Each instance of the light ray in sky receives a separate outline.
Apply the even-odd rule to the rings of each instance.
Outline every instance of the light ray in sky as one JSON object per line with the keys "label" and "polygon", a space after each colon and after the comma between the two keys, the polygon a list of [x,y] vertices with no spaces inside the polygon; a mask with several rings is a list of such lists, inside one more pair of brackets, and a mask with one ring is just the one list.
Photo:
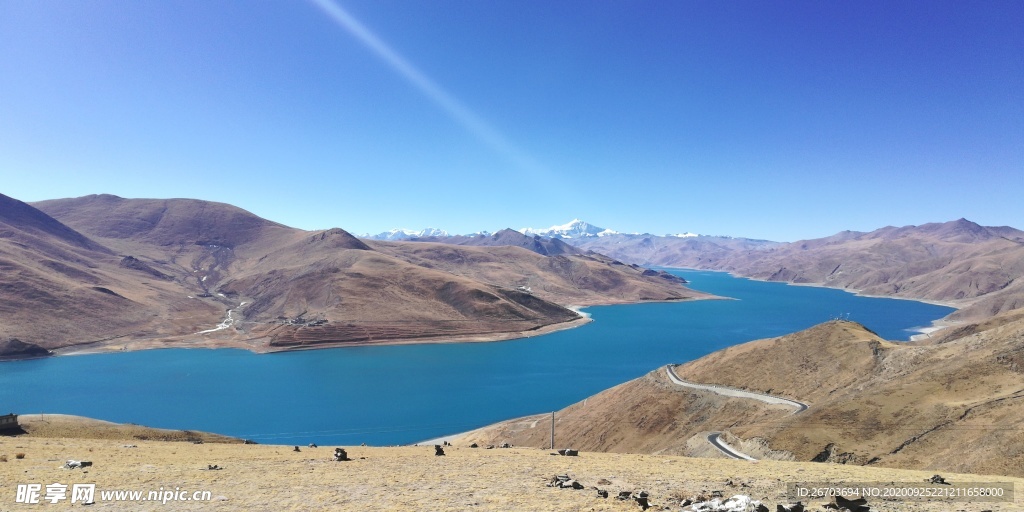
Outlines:
{"label": "light ray in sky", "polygon": [[519,148],[505,136],[432,80],[389,46],[333,0],[309,0],[337,24],[372,51],[393,69],[484,144],[507,158],[523,170],[536,175],[543,175],[547,174],[539,163]]}

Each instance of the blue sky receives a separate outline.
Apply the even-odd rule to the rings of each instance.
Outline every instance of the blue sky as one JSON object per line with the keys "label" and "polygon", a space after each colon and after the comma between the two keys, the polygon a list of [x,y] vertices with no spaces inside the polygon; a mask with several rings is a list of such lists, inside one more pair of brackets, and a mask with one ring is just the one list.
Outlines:
{"label": "blue sky", "polygon": [[569,1],[388,0],[358,1],[0,1],[0,192],[25,201],[106,193],[129,197],[190,197],[231,203],[278,222],[309,229],[337,226],[357,233],[432,226],[455,232],[559,224],[576,217],[619,231],[692,232],[785,240],[823,236],[836,232],[967,218],[985,224],[1024,227],[1024,5],[1018,1],[955,2]]}

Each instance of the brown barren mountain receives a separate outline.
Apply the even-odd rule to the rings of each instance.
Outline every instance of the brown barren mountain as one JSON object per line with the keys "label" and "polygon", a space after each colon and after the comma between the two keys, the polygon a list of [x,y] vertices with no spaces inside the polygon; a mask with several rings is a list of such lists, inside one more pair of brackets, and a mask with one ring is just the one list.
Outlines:
{"label": "brown barren mountain", "polygon": [[567,240],[581,249],[593,250],[629,263],[727,271],[741,276],[764,280],[829,286],[867,294],[943,302],[961,308],[948,317],[954,321],[976,321],[1024,306],[1024,232],[1007,226],[985,227],[964,219],[954,221],[902,227],[887,227],[866,233],[847,231],[825,238],[782,243],[736,238],[701,236],[680,238],[648,235],[618,235]]}
{"label": "brown barren mountain", "polygon": [[341,229],[307,232],[268,221],[231,205],[188,199],[125,199],[107,194],[45,201],[29,205],[3,196],[0,223],[0,308],[7,313],[0,322],[0,340],[15,339],[47,349],[146,348],[160,346],[237,346],[259,351],[336,344],[508,338],[532,334],[585,321],[580,315],[562,306],[654,300],[680,300],[707,296],[684,288],[682,279],[593,255],[544,256],[518,247],[454,247],[441,251],[433,244],[363,242]]}
{"label": "brown barren mountain", "polygon": [[738,253],[718,261],[712,267],[759,279],[816,284],[855,290],[861,293],[951,302],[963,309],[951,315],[954,320],[977,320],[1024,306],[1024,232],[1008,227],[985,227],[964,219],[950,222],[900,227],[887,227],[869,233],[845,232],[827,238],[795,242],[766,250]]}
{"label": "brown barren mountain", "polygon": [[110,342],[124,336],[169,336],[189,332],[220,317],[222,308],[189,299],[178,284],[122,265],[124,259],[111,250],[25,203],[0,195],[0,336],[5,353],[11,355],[40,355],[38,347],[45,349]]}
{"label": "brown barren mountain", "polygon": [[619,234],[568,239],[568,242],[583,250],[594,251],[622,261],[642,265],[690,268],[714,268],[719,261],[738,253],[762,251],[782,244],[772,241],[720,236],[660,236],[649,234]]}
{"label": "brown barren mountain", "polygon": [[[558,445],[592,450],[699,455],[715,455],[705,438],[709,432],[723,431],[732,444],[755,457],[1020,476],[1024,473],[1024,315],[1020,311],[1001,315],[982,323],[959,328],[923,343],[891,343],[857,324],[843,321],[829,322],[795,334],[737,345],[675,368],[679,377],[692,382],[731,387],[793,399],[809,404],[809,409],[794,415],[792,408],[675,385],[668,379],[664,368],[594,396],[557,413],[556,434]],[[544,416],[506,422],[470,434],[461,441],[547,446],[551,422]]]}

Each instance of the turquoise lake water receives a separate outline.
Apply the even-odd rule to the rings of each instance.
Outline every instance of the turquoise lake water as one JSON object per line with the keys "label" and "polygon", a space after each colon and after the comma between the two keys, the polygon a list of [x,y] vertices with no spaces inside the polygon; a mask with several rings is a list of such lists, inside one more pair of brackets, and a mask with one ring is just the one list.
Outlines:
{"label": "turquoise lake water", "polygon": [[741,342],[794,332],[839,316],[860,322],[887,339],[906,340],[919,328],[952,312],[951,308],[904,300],[858,297],[839,290],[750,281],[715,272],[671,270],[691,281],[693,289],[738,299],[591,307],[594,323],[538,337],[503,342],[359,347],[258,355],[240,350],[194,350],[176,349],[61,357],[0,363],[0,413],[66,413],[149,426],[210,431],[278,444],[403,444],[470,429],[508,418],[556,410],[668,363],[681,363]]}

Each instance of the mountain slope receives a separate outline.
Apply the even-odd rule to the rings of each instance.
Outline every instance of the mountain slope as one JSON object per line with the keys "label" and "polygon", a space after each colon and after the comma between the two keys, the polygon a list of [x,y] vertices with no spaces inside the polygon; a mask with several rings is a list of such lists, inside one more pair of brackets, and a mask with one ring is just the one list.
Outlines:
{"label": "mountain slope", "polygon": [[[735,445],[759,457],[833,462],[1021,476],[1024,472],[1024,387],[1024,313],[1016,312],[960,329],[925,344],[903,344],[884,341],[857,323],[836,321],[786,336],[737,345],[677,367],[675,371],[687,381],[731,387],[795,399],[810,404],[810,409],[794,415],[792,409],[675,385],[666,378],[664,368],[594,396],[557,413],[559,444],[583,449],[712,455],[704,438],[710,431],[725,431]],[[541,446],[547,442],[547,425],[539,417],[536,422],[512,421],[471,434],[479,442],[505,442]]]}
{"label": "mountain slope", "polygon": [[500,287],[527,290],[537,297],[563,304],[588,305],[646,301],[685,300],[712,296],[684,288],[685,280],[668,273],[625,264],[598,254],[545,256],[524,248],[509,246],[477,247],[415,242],[368,242],[377,250],[413,264],[434,269],[488,283]]}
{"label": "mountain slope", "polygon": [[568,242],[581,249],[594,251],[632,264],[690,268],[717,268],[718,262],[739,252],[750,252],[754,254],[781,244],[764,240],[711,236],[660,236],[648,234],[615,234],[608,236],[572,239]]}
{"label": "mountain slope", "polygon": [[[127,262],[111,250],[31,206],[5,196],[0,196],[0,313],[0,336],[48,349],[114,339],[134,333],[144,332],[150,335],[173,335],[188,332],[197,322],[212,321],[220,316],[218,307],[185,300],[185,294],[174,282],[140,270],[153,269],[143,263]],[[13,345],[6,342],[5,347],[13,352]]]}
{"label": "mountain slope", "polygon": [[963,219],[957,221],[912,226],[883,228],[869,233],[845,232],[827,238],[794,242],[762,251],[739,252],[709,263],[703,267],[729,271],[758,279],[804,283],[814,283],[872,294],[942,301],[956,301],[963,308],[950,317],[961,320],[976,320],[1024,305],[1024,292],[1019,279],[1024,276],[1024,232],[1008,227],[985,227]]}
{"label": "mountain slope", "polygon": [[39,245],[47,243],[52,251],[53,244],[60,244],[88,251],[104,253],[110,253],[107,249],[39,210],[27,204],[4,195],[0,194],[0,238],[7,240],[31,241]]}
{"label": "mountain slope", "polygon": [[568,238],[567,242],[581,249],[595,251],[625,262],[646,265],[722,270],[757,279],[830,286],[867,294],[946,302],[961,308],[949,318],[958,321],[975,321],[1024,306],[1024,232],[1007,226],[985,227],[964,219],[954,221],[911,226],[882,228],[868,233],[846,231],[824,238],[785,243],[737,238],[700,236],[684,237],[618,234],[599,237]]}
{"label": "mountain slope", "polygon": [[[127,199],[106,195],[36,202],[39,209],[55,217],[53,231],[65,222],[67,229],[105,251],[108,268],[131,283],[110,287],[107,301],[133,299],[124,316],[152,319],[145,326],[129,321],[116,332],[118,345],[130,348],[160,346],[238,346],[257,351],[324,344],[398,342],[469,338],[498,339],[523,335],[584,319],[558,304],[586,304],[704,297],[685,288],[681,279],[592,256],[577,260],[564,256],[547,257],[522,249],[507,247],[470,247],[439,250],[432,244],[361,241],[340,228],[309,233],[269,221],[230,205],[187,199]],[[97,323],[104,314],[75,311],[70,321],[82,315]],[[48,349],[74,343],[66,336],[56,336]],[[23,341],[39,338],[41,331],[17,331]],[[160,293],[141,293],[156,286]],[[537,292],[530,294],[531,283],[537,284]]]}

